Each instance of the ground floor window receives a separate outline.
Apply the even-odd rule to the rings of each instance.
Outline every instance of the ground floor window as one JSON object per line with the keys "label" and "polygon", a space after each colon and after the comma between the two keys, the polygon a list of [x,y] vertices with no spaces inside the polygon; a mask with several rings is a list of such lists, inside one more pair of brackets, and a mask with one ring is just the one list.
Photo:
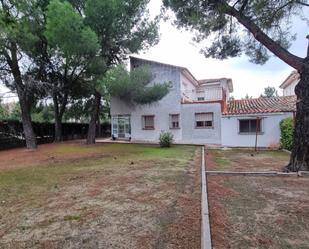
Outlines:
{"label": "ground floor window", "polygon": [[252,133],[261,132],[261,119],[240,119],[239,122],[239,133]]}
{"label": "ground floor window", "polygon": [[171,114],[169,115],[170,121],[170,129],[178,129],[180,128],[179,121],[179,116],[181,115],[177,114]]}
{"label": "ground floor window", "polygon": [[213,113],[195,113],[195,127],[198,128],[213,128]]}
{"label": "ground floor window", "polygon": [[142,116],[142,129],[147,130],[153,130],[155,128],[154,125],[154,117],[156,116],[152,115],[146,115]]}

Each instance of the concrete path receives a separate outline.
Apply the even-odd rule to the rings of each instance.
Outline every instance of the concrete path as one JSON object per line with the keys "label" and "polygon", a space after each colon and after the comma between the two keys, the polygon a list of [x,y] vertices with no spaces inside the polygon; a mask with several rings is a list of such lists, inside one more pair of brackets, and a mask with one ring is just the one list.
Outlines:
{"label": "concrete path", "polygon": [[210,227],[209,214],[208,197],[207,190],[207,181],[205,165],[205,148],[203,145],[202,150],[202,161],[201,165],[202,183],[201,212],[202,217],[201,228],[201,249],[210,249],[212,248],[211,237]]}

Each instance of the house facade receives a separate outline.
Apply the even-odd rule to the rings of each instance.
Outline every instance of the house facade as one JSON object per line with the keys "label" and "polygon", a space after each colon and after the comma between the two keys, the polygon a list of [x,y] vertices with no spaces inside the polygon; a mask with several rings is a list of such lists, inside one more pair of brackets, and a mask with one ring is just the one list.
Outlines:
{"label": "house facade", "polygon": [[293,117],[295,111],[296,101],[296,96],[284,96],[280,97],[262,97],[254,99],[250,99],[234,100],[229,102],[225,111],[222,116],[222,146],[254,147],[256,143],[258,147],[278,147],[280,142],[280,121],[288,117]]}
{"label": "house facade", "polygon": [[[174,139],[176,143],[196,144],[213,144],[227,146],[254,146],[251,141],[252,135],[258,133],[260,147],[266,147],[274,143],[278,144],[280,136],[279,129],[279,120],[292,114],[288,110],[287,112],[277,109],[267,113],[247,112],[243,113],[235,112],[234,102],[228,101],[231,93],[233,92],[233,84],[231,79],[225,78],[201,80],[197,80],[190,72],[187,68],[142,59],[133,57],[130,57],[130,62],[131,70],[140,66],[148,66],[155,79],[149,84],[164,82],[170,82],[171,88],[168,94],[158,102],[147,105],[135,105],[127,103],[115,97],[111,97],[112,135],[114,139],[129,139],[137,141],[158,141],[161,132],[168,131],[174,135]],[[261,117],[261,121],[256,121],[261,130],[258,132],[254,131],[254,121],[239,121],[240,119],[249,120],[256,120],[256,117]],[[277,125],[276,131],[271,125],[275,126],[275,122]],[[244,112],[246,105],[241,107]],[[246,130],[246,126],[251,127]],[[274,136],[272,140],[270,134]]]}

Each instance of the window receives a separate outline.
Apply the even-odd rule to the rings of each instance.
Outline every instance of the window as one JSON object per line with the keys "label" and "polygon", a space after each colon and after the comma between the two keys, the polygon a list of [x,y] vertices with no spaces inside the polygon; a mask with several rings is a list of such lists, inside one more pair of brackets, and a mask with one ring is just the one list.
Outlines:
{"label": "window", "polygon": [[170,129],[178,129],[180,128],[179,123],[179,114],[170,114]]}
{"label": "window", "polygon": [[198,128],[213,128],[213,113],[196,113],[195,116],[195,127]]}
{"label": "window", "polygon": [[246,119],[242,120],[239,120],[239,133],[252,133],[261,132],[261,119]]}
{"label": "window", "polygon": [[205,99],[205,92],[203,91],[197,91],[197,100],[200,101],[204,101]]}
{"label": "window", "polygon": [[154,115],[144,115],[146,116],[142,116],[142,128],[145,130],[153,130],[154,128]]}

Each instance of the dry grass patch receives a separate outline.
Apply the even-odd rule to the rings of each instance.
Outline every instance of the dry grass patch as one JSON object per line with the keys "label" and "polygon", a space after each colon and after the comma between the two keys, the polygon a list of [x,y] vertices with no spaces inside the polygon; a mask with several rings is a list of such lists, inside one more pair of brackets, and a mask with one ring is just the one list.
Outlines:
{"label": "dry grass patch", "polygon": [[[215,249],[246,249],[250,248],[269,249],[309,249],[309,178],[285,177],[221,176],[208,176],[208,185],[211,228],[213,244]],[[207,166],[213,169],[222,169],[224,164],[224,169],[247,171],[249,166],[250,171],[259,170],[273,170],[278,168],[280,164],[286,164],[289,158],[284,154],[280,152],[265,151],[257,156],[252,156],[246,151],[216,151],[208,151]],[[264,162],[273,162],[273,166]]]}
{"label": "dry grass patch", "polygon": [[[0,172],[0,248],[189,248],[198,248],[200,240],[199,219],[200,190],[198,183],[200,168],[200,150],[193,146],[174,146],[169,149],[163,149],[150,145],[110,144],[87,147],[83,145],[69,143],[58,145],[45,145],[40,147],[38,151],[32,152],[32,159],[27,156],[21,166],[9,162],[10,167],[4,167]],[[25,154],[25,150],[15,150],[16,159]],[[1,151],[0,158],[6,158]],[[52,156],[55,160],[45,160]],[[179,223],[184,225],[180,230]],[[9,154],[13,153],[12,149]]]}
{"label": "dry grass patch", "polygon": [[212,170],[245,171],[280,171],[288,164],[289,155],[285,152],[277,150],[263,150],[256,152],[252,150],[231,149],[227,150],[216,149],[212,150],[207,150],[207,162],[208,160],[207,169]]}

